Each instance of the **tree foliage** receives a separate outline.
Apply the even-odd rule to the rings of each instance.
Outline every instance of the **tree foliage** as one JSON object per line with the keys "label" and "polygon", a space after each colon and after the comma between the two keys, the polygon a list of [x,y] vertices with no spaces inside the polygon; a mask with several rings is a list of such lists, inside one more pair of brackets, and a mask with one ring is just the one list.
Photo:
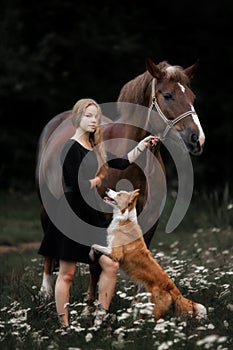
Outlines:
{"label": "tree foliage", "polygon": [[19,186],[21,182],[33,183],[34,164],[37,140],[42,129],[49,119],[61,112],[70,108],[80,98],[89,96],[101,103],[115,101],[123,84],[145,71],[145,57],[150,56],[157,63],[163,60],[186,67],[199,60],[199,69],[191,85],[197,96],[196,107],[206,134],[206,146],[203,155],[194,161],[198,184],[205,186],[220,186],[231,180],[231,137],[233,131],[231,116],[232,104],[231,91],[233,52],[231,34],[233,3],[229,0],[219,2],[201,1],[190,2],[184,1],[164,3],[155,1],[132,6],[132,2],[126,0],[122,3],[116,2],[79,2],[72,0],[65,1],[57,0],[33,2],[19,0],[1,1],[0,26],[0,118],[1,122],[0,137],[0,144],[3,154],[0,169],[1,187]]}

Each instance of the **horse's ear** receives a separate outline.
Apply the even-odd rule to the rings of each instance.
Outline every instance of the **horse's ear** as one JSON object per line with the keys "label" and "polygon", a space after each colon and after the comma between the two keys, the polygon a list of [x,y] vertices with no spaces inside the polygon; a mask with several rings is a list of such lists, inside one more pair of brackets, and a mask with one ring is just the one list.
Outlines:
{"label": "horse's ear", "polygon": [[185,69],[184,68],[184,73],[187,75],[189,79],[192,79],[196,72],[198,66],[198,62],[196,62],[196,63],[189,67]]}
{"label": "horse's ear", "polygon": [[160,70],[156,64],[152,61],[150,57],[147,57],[146,60],[146,67],[149,72],[152,76],[158,80],[160,80],[164,77],[165,73]]}

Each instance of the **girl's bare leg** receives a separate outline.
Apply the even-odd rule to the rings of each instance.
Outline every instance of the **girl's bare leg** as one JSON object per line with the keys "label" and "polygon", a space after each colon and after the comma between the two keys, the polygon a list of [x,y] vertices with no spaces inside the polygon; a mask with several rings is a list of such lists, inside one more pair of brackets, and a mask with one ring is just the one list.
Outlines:
{"label": "girl's bare leg", "polygon": [[61,260],[60,261],[59,273],[58,275],[55,286],[55,297],[56,307],[59,318],[60,321],[63,326],[69,326],[68,308],[65,308],[65,304],[69,303],[70,291],[70,287],[75,273],[76,267],[76,263],[74,262],[68,262]]}
{"label": "girl's bare leg", "polygon": [[117,279],[117,275],[119,268],[119,263],[115,261],[104,255],[101,255],[100,260],[99,258],[99,263],[102,269],[100,276],[98,289],[99,291],[99,295],[98,297],[99,301],[102,305],[105,310],[108,310],[114,293]]}

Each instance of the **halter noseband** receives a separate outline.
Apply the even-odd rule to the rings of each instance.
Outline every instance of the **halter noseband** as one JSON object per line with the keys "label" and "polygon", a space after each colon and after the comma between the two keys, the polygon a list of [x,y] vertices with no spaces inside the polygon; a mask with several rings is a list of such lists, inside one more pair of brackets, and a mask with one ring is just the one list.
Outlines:
{"label": "halter noseband", "polygon": [[153,78],[152,83],[151,96],[152,94],[152,101],[148,111],[148,122],[149,120],[152,109],[155,108],[160,116],[162,118],[166,125],[166,127],[161,137],[160,138],[159,136],[160,140],[166,139],[165,138],[170,129],[181,120],[186,117],[190,115],[196,115],[196,113],[194,111],[190,110],[180,115],[176,118],[173,120],[168,119],[164,114],[160,108],[157,101],[155,94],[155,78]]}

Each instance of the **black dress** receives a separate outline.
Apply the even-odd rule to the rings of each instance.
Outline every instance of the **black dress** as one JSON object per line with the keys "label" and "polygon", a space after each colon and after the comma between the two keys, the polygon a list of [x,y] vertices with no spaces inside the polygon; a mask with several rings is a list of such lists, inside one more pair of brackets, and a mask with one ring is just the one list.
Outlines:
{"label": "black dress", "polygon": [[[57,220],[50,220],[40,247],[38,253],[44,256],[47,256],[67,261],[71,261],[87,263],[92,263],[89,257],[90,245],[94,243],[106,245],[106,230],[107,224],[104,213],[101,208],[96,188],[91,189],[89,180],[94,178],[98,167],[96,153],[85,148],[78,142],[70,138],[65,144],[61,154],[61,158],[64,186],[64,196],[57,203]],[[108,154],[108,166],[114,168],[123,170],[128,167],[130,163],[127,157],[119,158],[115,158],[110,154]],[[64,211],[64,201],[68,203],[69,211]]]}

